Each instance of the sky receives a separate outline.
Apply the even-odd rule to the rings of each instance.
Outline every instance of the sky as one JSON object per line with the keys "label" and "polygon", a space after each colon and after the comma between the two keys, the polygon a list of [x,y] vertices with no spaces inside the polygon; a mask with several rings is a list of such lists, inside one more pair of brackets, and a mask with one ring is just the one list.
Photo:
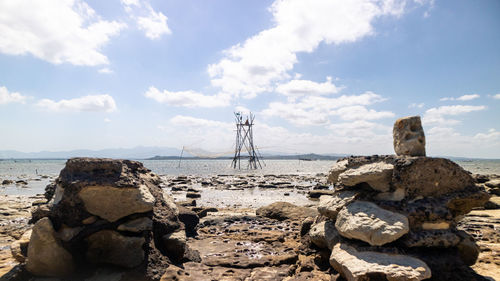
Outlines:
{"label": "sky", "polygon": [[256,146],[263,152],[342,154],[393,154],[392,127],[397,118],[420,114],[425,132],[427,155],[500,158],[500,2],[496,0],[473,1],[395,0],[278,0],[274,1],[234,0],[109,0],[0,0],[0,150],[16,150],[24,152],[119,148],[150,146],[202,149],[216,153],[233,151],[235,139],[234,112],[255,113],[254,137]]}

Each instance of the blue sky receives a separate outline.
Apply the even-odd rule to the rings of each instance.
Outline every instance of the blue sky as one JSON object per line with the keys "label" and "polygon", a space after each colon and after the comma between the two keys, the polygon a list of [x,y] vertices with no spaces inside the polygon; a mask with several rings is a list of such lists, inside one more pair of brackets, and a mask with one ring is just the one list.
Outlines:
{"label": "blue sky", "polygon": [[256,113],[255,142],[262,151],[367,154],[392,154],[392,125],[397,118],[410,115],[421,115],[426,135],[428,155],[440,155],[500,158],[500,2],[494,0],[474,1],[391,0],[237,1],[153,1],[139,0],[105,1],[58,0],[46,1],[7,0],[0,3],[0,150],[18,150],[28,152],[44,150],[96,149],[143,146],[189,147],[215,151],[230,151],[234,144],[233,111]]}

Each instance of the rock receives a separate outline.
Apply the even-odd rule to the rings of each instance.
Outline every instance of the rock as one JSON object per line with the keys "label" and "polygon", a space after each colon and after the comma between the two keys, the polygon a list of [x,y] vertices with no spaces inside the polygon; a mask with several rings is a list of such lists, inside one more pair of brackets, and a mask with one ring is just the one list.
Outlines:
{"label": "rock", "polygon": [[474,180],[468,172],[455,163],[447,159],[441,158],[419,157],[399,157],[396,161],[392,182],[395,189],[401,188],[406,190],[406,197],[412,199],[419,197],[436,197],[464,189],[468,187],[474,186]]}
{"label": "rock", "polygon": [[142,185],[137,188],[118,188],[111,186],[91,186],[85,187],[79,192],[79,196],[82,200],[87,211],[92,214],[96,215],[111,222],[113,222],[123,217],[136,213],[142,213],[152,211],[155,200],[148,189],[145,185]]}
{"label": "rock", "polygon": [[360,183],[367,183],[372,188],[377,191],[386,192],[390,190],[390,186],[394,165],[383,162],[378,162],[376,163],[366,164],[354,169],[349,169],[339,175],[338,178],[340,183],[346,186],[354,186]]}
{"label": "rock", "polygon": [[124,236],[115,231],[109,230],[102,230],[91,235],[86,238],[88,245],[88,249],[86,255],[87,260],[92,263],[106,263],[131,268],[138,266],[144,260],[145,254],[143,248],[145,241],[144,237],[134,237]]}
{"label": "rock", "polygon": [[458,234],[460,236],[461,240],[457,247],[459,254],[459,255],[461,259],[465,264],[470,266],[475,264],[478,258],[480,253],[480,249],[478,245],[477,245],[472,237],[464,231],[459,231]]}
{"label": "rock", "polygon": [[85,228],[83,227],[69,227],[63,224],[57,232],[58,236],[62,241],[67,242],[74,238],[79,233]]}
{"label": "rock", "polygon": [[26,269],[31,273],[35,275],[54,277],[65,276],[72,273],[74,270],[74,264],[72,255],[63,247],[54,230],[51,222],[49,218],[42,218],[34,225],[28,248],[28,258],[26,264]]}
{"label": "rock", "polygon": [[177,261],[180,261],[183,257],[186,250],[186,234],[184,230],[180,230],[166,235],[162,237],[162,241],[165,249],[170,257]]}
{"label": "rock", "polygon": [[314,222],[314,219],[311,217],[307,217],[302,221],[300,231],[300,235],[303,236],[309,233],[310,229]]}
{"label": "rock", "polygon": [[484,208],[487,209],[492,210],[496,209],[500,209],[500,197],[494,196],[496,197],[492,197],[485,203]]}
{"label": "rock", "polygon": [[349,281],[366,280],[389,280],[394,281],[421,280],[426,279],[431,277],[431,271],[427,264],[416,258],[404,255],[380,253],[371,251],[358,251],[354,248],[344,243],[338,243],[333,249],[330,258],[330,264],[336,270],[345,278]]}
{"label": "rock", "polygon": [[147,217],[138,217],[140,218],[133,219],[122,224],[117,227],[117,230],[122,231],[137,232],[135,233],[153,229],[153,223],[151,219]]}
{"label": "rock", "polygon": [[322,215],[327,217],[333,220],[335,220],[339,211],[346,205],[350,203],[355,200],[355,198],[358,193],[353,191],[342,191],[337,193],[332,196],[326,195],[321,196],[318,207],[318,212]]}
{"label": "rock", "polygon": [[2,181],[2,185],[10,185],[14,183],[14,181],[6,179]]}
{"label": "rock", "polygon": [[316,199],[321,197],[323,195],[333,195],[334,193],[334,191],[332,190],[310,190],[308,193],[308,197],[312,199]]}
{"label": "rock", "polygon": [[10,246],[12,256],[19,262],[22,263],[24,262],[27,256],[28,246],[32,232],[31,228],[23,234],[20,239],[13,242]]}
{"label": "rock", "polygon": [[493,188],[500,188],[500,179],[492,179],[488,181],[484,184],[488,187]]}
{"label": "rock", "polygon": [[420,116],[412,116],[398,119],[395,123],[393,129],[393,141],[394,149],[397,155],[422,156],[426,156],[425,145],[425,135],[422,127],[421,122]]}
{"label": "rock", "polygon": [[186,194],[186,198],[201,198],[201,194],[200,193],[192,192],[187,192]]}
{"label": "rock", "polygon": [[36,206],[31,210],[32,216],[30,223],[35,223],[39,220],[50,215],[50,210],[49,205],[45,204],[40,205]]}
{"label": "rock", "polygon": [[450,230],[422,230],[424,231],[413,232],[413,231],[404,236],[401,240],[402,244],[407,247],[434,247],[447,248],[456,246],[461,240],[459,236],[454,232]]}
{"label": "rock", "polygon": [[333,184],[337,183],[338,179],[338,176],[346,170],[347,170],[348,166],[348,160],[346,159],[341,160],[339,159],[332,167],[329,172],[329,174],[327,179],[327,183],[332,184]]}
{"label": "rock", "polygon": [[340,238],[338,233],[335,227],[335,223],[332,221],[325,221],[312,225],[311,229],[309,232],[311,242],[320,248],[326,248],[330,250],[338,243]]}
{"label": "rock", "polygon": [[256,215],[279,220],[284,220],[288,219],[293,220],[299,220],[304,219],[308,217],[314,217],[318,214],[317,211],[311,208],[298,206],[287,202],[276,202],[266,206],[262,207],[256,210]]}
{"label": "rock", "polygon": [[407,217],[401,214],[382,209],[375,204],[370,202],[360,201],[355,201],[346,206],[339,212],[335,225],[339,233],[346,238],[356,239],[378,246],[386,244],[396,240],[405,234],[409,232],[409,225]]}
{"label": "rock", "polygon": [[45,191],[44,196],[47,200],[48,201],[50,201],[54,195],[56,188],[56,184],[55,182],[51,182],[45,187]]}
{"label": "rock", "polygon": [[18,180],[14,183],[16,183],[16,185],[28,185],[28,182],[24,180]]}
{"label": "rock", "polygon": [[193,211],[189,209],[184,207],[180,207],[179,210],[179,216],[178,214],[179,219],[183,224],[184,222],[186,234],[189,236],[195,236],[196,234],[196,228],[199,222],[199,218],[197,214]]}

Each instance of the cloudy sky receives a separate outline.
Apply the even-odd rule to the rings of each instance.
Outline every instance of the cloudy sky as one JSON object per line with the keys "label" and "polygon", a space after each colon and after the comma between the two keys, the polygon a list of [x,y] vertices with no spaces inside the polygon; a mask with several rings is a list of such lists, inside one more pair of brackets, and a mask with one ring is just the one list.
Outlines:
{"label": "cloudy sky", "polygon": [[0,149],[25,151],[120,148],[140,146],[191,147],[217,152],[231,151],[234,138],[233,111],[251,111],[256,114],[255,141],[262,151],[367,154],[392,154],[392,125],[397,118],[410,115],[421,115],[426,134],[428,155],[440,155],[500,158],[500,2],[496,0],[473,1],[393,0],[258,0],[182,0],[121,0],[110,1],[88,0],[0,0]]}

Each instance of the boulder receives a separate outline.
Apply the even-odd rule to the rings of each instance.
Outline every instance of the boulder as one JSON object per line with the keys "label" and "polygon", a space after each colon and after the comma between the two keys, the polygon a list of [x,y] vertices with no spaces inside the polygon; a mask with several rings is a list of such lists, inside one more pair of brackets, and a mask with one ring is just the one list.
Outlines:
{"label": "boulder", "polygon": [[180,230],[166,235],[162,237],[162,241],[164,245],[164,249],[167,251],[169,257],[172,257],[174,260],[179,261],[182,259],[186,250],[186,240],[187,242],[186,234],[184,230]]}
{"label": "boulder", "polygon": [[326,248],[331,250],[334,245],[338,243],[340,238],[338,233],[335,227],[335,222],[328,220],[330,221],[325,221],[313,224],[309,232],[311,242],[320,248]]}
{"label": "boulder", "polygon": [[340,183],[346,186],[354,186],[361,183],[367,183],[372,189],[383,192],[386,192],[390,190],[390,185],[394,166],[391,164],[383,162],[375,162],[377,163],[366,164],[354,169],[349,169],[339,175],[338,178]]}
{"label": "boulder", "polygon": [[91,235],[86,238],[88,246],[86,257],[89,262],[94,263],[106,263],[131,268],[138,266],[144,260],[145,254],[143,248],[145,241],[144,237],[131,237],[122,235],[115,231],[109,230],[102,230]]}
{"label": "boulder", "polygon": [[121,218],[132,214],[152,211],[155,200],[151,193],[145,185],[141,185],[137,188],[118,188],[111,186],[87,186],[80,190],[79,196],[82,200],[86,210],[90,213],[98,216],[111,222],[113,222]]}
{"label": "boulder", "polygon": [[378,280],[405,281],[414,280],[414,281],[426,279],[431,277],[431,271],[425,262],[413,257],[396,254],[389,254],[370,251],[358,251],[354,248],[344,243],[338,243],[333,249],[330,258],[330,263],[332,267],[340,273],[343,277],[349,281],[368,280]]}
{"label": "boulder", "polygon": [[478,245],[477,245],[472,237],[464,231],[459,231],[458,234],[461,239],[461,240],[457,246],[458,251],[461,259],[465,264],[470,266],[475,264],[478,258],[480,253],[480,249]]}
{"label": "boulder", "polygon": [[339,212],[335,225],[339,233],[344,237],[352,239],[357,239],[368,243],[372,245],[378,246],[395,241],[409,231],[409,225],[407,217],[401,214],[382,209],[373,203],[364,201],[355,201],[346,206]]}
{"label": "boulder", "polygon": [[412,199],[420,197],[438,197],[453,192],[462,190],[468,187],[474,186],[474,180],[470,174],[457,164],[447,159],[441,158],[419,157],[397,157],[395,166],[392,183],[395,189],[400,188],[405,189],[407,198]]}
{"label": "boulder", "polygon": [[316,210],[311,208],[298,206],[287,202],[276,202],[266,206],[262,207],[256,210],[256,215],[266,217],[279,220],[284,220],[288,219],[293,220],[299,220],[304,219],[308,217],[314,217],[318,214]]}
{"label": "boulder", "polygon": [[420,116],[412,116],[398,119],[395,123],[393,129],[393,141],[394,149],[397,155],[422,156],[426,156],[425,145],[425,135],[422,127],[421,122]]}
{"label": "boulder", "polygon": [[65,276],[71,274],[74,270],[74,264],[72,255],[63,247],[61,242],[57,237],[57,235],[49,218],[46,217],[41,219],[34,225],[28,247],[28,258],[26,264],[26,269],[31,273],[35,275],[52,277],[53,276]]}
{"label": "boulder", "polygon": [[196,234],[196,228],[199,222],[199,218],[196,212],[184,207],[182,207],[178,208],[179,212],[178,216],[180,221],[185,225],[185,230],[187,235],[190,236],[195,236]]}
{"label": "boulder", "polygon": [[358,193],[354,191],[343,191],[336,193],[332,196],[326,195],[321,196],[318,206],[318,212],[322,215],[327,217],[333,220],[335,220],[339,211],[346,205],[352,202],[355,198]]}

